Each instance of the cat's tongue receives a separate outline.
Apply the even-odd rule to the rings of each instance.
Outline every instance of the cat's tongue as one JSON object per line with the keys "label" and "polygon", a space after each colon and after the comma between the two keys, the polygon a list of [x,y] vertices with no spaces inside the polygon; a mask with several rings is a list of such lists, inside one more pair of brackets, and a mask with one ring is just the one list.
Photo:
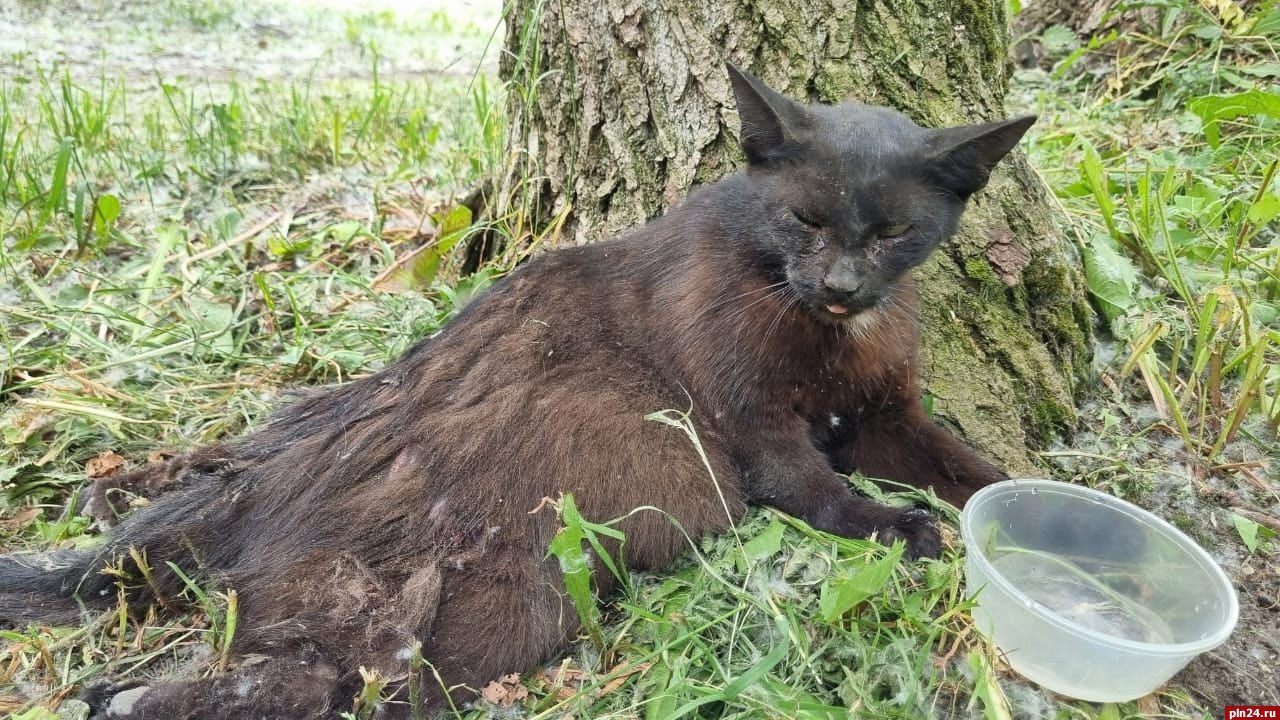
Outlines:
{"label": "cat's tongue", "polygon": [[826,306],[826,309],[833,314],[840,315],[848,314],[848,308],[842,304],[834,303]]}

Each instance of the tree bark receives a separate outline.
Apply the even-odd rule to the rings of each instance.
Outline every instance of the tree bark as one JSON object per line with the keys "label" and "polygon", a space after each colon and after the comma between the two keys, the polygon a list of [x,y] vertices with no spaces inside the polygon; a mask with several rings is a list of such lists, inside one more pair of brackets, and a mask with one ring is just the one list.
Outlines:
{"label": "tree bark", "polygon": [[[509,6],[502,74],[510,83],[508,157],[513,159],[506,187],[542,220],[560,217],[559,243],[598,241],[641,224],[679,203],[693,185],[717,180],[739,168],[738,127],[724,61],[729,59],[793,98],[833,102],[849,97],[897,108],[925,127],[961,124],[1004,118],[1009,43],[1003,0],[559,0],[515,0]],[[1089,365],[1091,321],[1073,248],[1053,225],[1042,184],[1020,153],[1015,153],[971,204],[960,233],[916,273],[921,285],[925,380],[935,416],[1014,474],[1034,471],[1034,449],[1075,426],[1073,391]]]}

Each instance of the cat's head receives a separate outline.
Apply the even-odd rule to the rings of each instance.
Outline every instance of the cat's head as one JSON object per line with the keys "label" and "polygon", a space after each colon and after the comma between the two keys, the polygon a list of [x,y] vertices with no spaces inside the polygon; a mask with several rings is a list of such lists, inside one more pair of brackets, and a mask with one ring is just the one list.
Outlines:
{"label": "cat's head", "polygon": [[895,110],[853,102],[837,105],[799,104],[773,91],[756,78],[729,65],[741,125],[741,143],[748,161],[752,228],[743,239],[758,245],[774,271],[791,286],[801,303],[818,318],[838,325],[886,302],[896,282],[954,232],[968,197],[985,185],[993,168],[1014,146],[1034,121],[1034,116],[988,124],[940,129],[923,129]]}

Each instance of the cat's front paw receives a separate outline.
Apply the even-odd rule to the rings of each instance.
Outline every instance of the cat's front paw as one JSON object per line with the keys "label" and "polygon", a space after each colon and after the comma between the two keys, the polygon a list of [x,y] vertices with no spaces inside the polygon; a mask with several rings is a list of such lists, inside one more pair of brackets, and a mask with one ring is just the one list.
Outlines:
{"label": "cat's front paw", "polygon": [[878,528],[876,534],[877,540],[884,545],[891,545],[898,540],[904,541],[906,546],[905,551],[908,559],[929,558],[938,558],[941,548],[941,534],[936,519],[923,509],[913,507],[900,510],[886,527]]}
{"label": "cat's front paw", "polygon": [[90,708],[89,720],[123,720],[129,718],[133,711],[134,704],[152,688],[139,681],[129,681],[115,682],[108,679],[91,684],[84,690],[82,698]]}

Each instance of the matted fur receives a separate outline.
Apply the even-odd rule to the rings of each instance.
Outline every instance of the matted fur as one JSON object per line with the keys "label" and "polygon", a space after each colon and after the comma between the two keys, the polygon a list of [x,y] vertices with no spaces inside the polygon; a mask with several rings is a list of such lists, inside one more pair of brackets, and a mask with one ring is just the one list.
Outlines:
{"label": "matted fur", "polygon": [[[381,707],[382,717],[405,717],[410,683],[433,710],[446,698],[432,674],[410,674],[408,649],[416,640],[460,703],[499,674],[528,669],[562,651],[579,627],[555,560],[544,556],[559,523],[542,499],[571,492],[585,517],[606,522],[641,506],[661,507],[694,536],[721,531],[741,517],[747,502],[768,503],[839,535],[904,540],[914,556],[938,553],[938,529],[923,510],[885,507],[854,495],[839,474],[853,470],[928,487],[957,504],[1002,474],[923,416],[917,379],[915,298],[907,273],[953,232],[964,204],[1030,124],[1028,120],[943,130],[923,130],[893,111],[858,104],[801,106],[732,69],[749,169],[695,193],[685,204],[623,239],[548,253],[529,261],[388,368],[361,380],[311,391],[238,440],[197,450],[161,470],[125,479],[155,489],[157,472],[174,487],[119,524],[101,550],[0,558],[0,623],[77,622],[81,608],[104,609],[115,603],[115,578],[98,572],[107,565],[130,567],[129,548],[143,550],[162,596],[177,597],[183,586],[166,561],[240,594],[235,670],[215,677],[140,688],[113,684],[90,692],[97,718],[328,718],[351,706],[363,665],[394,679],[397,700]],[[626,564],[637,569],[659,569],[684,549],[685,537],[661,513],[640,512],[624,521]],[[685,434],[644,417],[657,410],[689,408],[718,487]],[[138,607],[157,599],[141,582],[129,594]]]}

